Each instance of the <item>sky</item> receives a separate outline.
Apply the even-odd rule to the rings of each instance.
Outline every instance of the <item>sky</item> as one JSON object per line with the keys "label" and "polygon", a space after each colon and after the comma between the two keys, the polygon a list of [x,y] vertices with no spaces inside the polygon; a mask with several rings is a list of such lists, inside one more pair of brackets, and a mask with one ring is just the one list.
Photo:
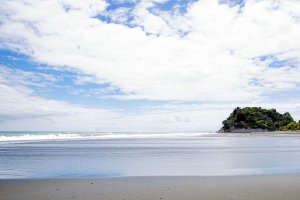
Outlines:
{"label": "sky", "polygon": [[296,121],[300,119],[300,0],[101,0],[2,0],[0,7],[0,130],[65,131],[90,131],[115,132],[119,131],[158,132],[215,132],[222,126],[222,122],[235,107],[257,106],[276,109],[280,112],[290,112]]}

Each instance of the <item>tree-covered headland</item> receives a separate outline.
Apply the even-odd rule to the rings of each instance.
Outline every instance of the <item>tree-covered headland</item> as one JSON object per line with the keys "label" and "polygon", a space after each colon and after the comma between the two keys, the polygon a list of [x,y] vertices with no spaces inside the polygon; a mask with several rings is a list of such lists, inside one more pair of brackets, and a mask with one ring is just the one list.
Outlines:
{"label": "tree-covered headland", "polygon": [[242,108],[238,107],[234,109],[234,110],[227,119],[222,122],[223,126],[219,132],[233,132],[239,130],[248,130],[271,131],[295,131],[300,130],[300,122],[295,122],[292,116],[288,112],[283,114],[276,111],[276,109],[264,109],[260,107],[248,107]]}

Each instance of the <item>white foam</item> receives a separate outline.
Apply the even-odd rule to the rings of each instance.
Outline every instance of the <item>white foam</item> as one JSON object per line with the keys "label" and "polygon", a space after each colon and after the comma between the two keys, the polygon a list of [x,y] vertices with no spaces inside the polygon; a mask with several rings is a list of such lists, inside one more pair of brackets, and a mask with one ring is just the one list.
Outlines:
{"label": "white foam", "polygon": [[37,133],[33,134],[27,133],[28,134],[12,135],[0,135],[0,142],[27,141],[33,141],[54,140],[62,140],[95,139],[113,139],[140,138],[166,138],[187,137],[191,137],[204,136],[208,134],[213,134],[211,133],[49,133],[45,134],[45,133],[41,134]]}

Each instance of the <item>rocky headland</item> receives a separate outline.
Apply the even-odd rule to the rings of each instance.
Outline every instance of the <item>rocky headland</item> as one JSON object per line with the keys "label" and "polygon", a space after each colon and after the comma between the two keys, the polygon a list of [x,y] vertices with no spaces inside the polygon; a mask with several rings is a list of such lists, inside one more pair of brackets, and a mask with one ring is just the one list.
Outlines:
{"label": "rocky headland", "polygon": [[282,114],[276,111],[276,109],[264,109],[260,107],[246,107],[244,108],[236,107],[226,120],[222,121],[223,127],[217,132],[222,133],[239,133],[262,132],[286,131],[300,131],[300,120],[298,124],[288,112]]}

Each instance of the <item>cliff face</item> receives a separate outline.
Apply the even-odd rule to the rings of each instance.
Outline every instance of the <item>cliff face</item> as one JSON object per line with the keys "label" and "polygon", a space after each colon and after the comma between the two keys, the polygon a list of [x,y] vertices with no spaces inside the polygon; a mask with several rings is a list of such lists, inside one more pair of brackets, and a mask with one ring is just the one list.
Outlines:
{"label": "cliff face", "polygon": [[248,107],[242,108],[236,107],[227,119],[223,121],[223,126],[219,132],[257,132],[274,131],[281,130],[289,124],[294,122],[292,116],[288,113],[280,114],[274,109],[265,109],[258,107]]}

